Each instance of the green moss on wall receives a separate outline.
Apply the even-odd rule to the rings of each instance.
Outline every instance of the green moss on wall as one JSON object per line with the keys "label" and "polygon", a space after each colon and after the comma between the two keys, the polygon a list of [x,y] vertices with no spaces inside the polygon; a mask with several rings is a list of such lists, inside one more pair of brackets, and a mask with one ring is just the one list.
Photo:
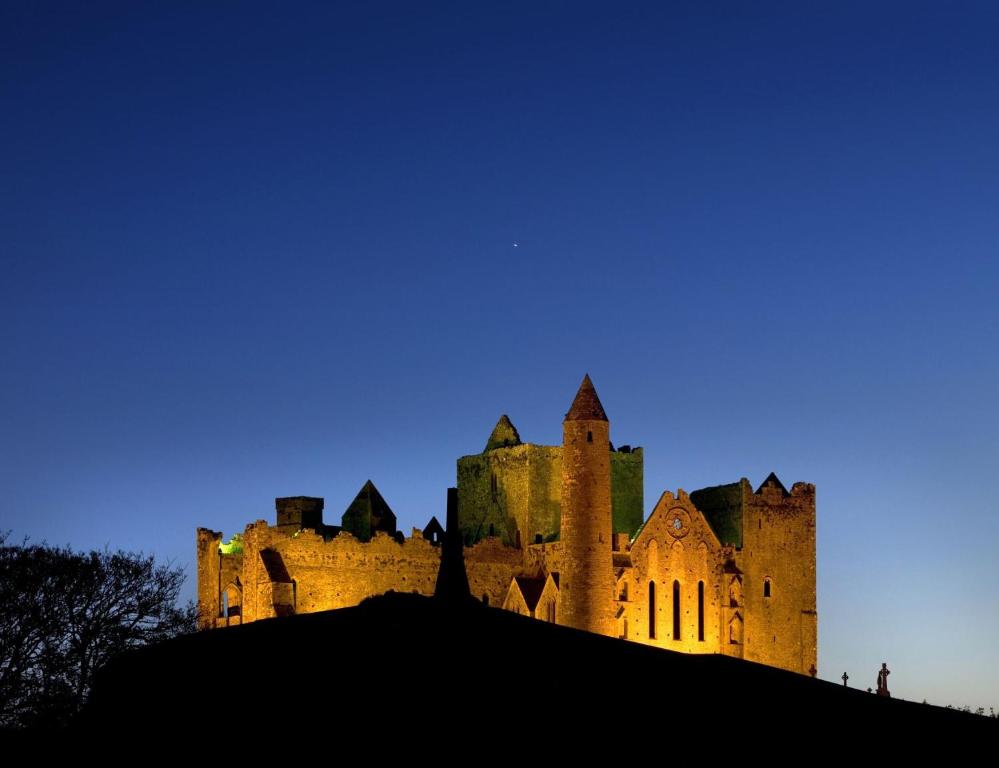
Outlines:
{"label": "green moss on wall", "polygon": [[[525,546],[538,541],[549,542],[558,539],[560,531],[562,467],[562,450],[560,446],[520,445],[493,449],[481,454],[463,457],[458,460],[457,479],[459,506],[459,525],[465,543],[473,544],[490,535],[498,536],[509,546]],[[614,531],[634,535],[644,519],[643,458],[641,448],[628,453],[616,452],[611,453],[612,499]]]}
{"label": "green moss on wall", "polygon": [[705,516],[722,545],[743,546],[743,528],[742,523],[743,511],[741,482],[700,489],[690,493],[689,497],[694,504]]}
{"label": "green moss on wall", "polygon": [[644,519],[644,481],[643,452],[640,447],[628,452],[611,452],[611,484],[613,531],[616,533],[625,532],[632,538],[641,526]]}

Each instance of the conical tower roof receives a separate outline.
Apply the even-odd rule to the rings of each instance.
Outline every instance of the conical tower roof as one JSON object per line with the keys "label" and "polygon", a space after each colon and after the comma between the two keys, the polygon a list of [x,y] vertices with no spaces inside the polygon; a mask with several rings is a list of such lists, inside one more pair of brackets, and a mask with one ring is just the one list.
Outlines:
{"label": "conical tower roof", "polygon": [[498,421],[489,438],[484,451],[489,451],[497,448],[509,446],[520,445],[521,441],[519,434],[507,415],[503,414]]}
{"label": "conical tower roof", "polygon": [[568,412],[565,417],[565,421],[577,420],[608,421],[606,414],[588,374],[584,378],[582,383]]}

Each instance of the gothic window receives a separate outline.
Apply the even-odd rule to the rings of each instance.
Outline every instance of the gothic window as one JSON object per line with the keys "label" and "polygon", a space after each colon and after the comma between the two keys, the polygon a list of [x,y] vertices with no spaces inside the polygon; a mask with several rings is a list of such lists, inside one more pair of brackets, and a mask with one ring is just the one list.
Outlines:
{"label": "gothic window", "polygon": [[654,581],[649,581],[649,626],[648,631],[649,639],[654,640],[656,637],[656,586]]}
{"label": "gothic window", "polygon": [[766,599],[771,597],[771,581],[769,577],[764,579],[764,590],[763,595]]}
{"label": "gothic window", "polygon": [[673,639],[678,641],[681,637],[681,616],[680,609],[681,605],[680,598],[680,584],[678,580],[673,581]]}
{"label": "gothic window", "polygon": [[729,586],[729,603],[730,607],[738,607],[741,603],[741,585],[737,577],[733,577]]}
{"label": "gothic window", "polygon": [[587,442],[593,443],[592,442],[592,431],[588,431],[587,434]]}
{"label": "gothic window", "polygon": [[729,624],[729,640],[730,644],[737,645],[742,643],[742,622],[741,617],[737,614],[735,614]]}
{"label": "gothic window", "polygon": [[222,599],[222,616],[226,618],[236,617],[241,615],[241,606],[240,591],[234,584],[230,583],[226,587],[223,592]]}
{"label": "gothic window", "polygon": [[698,585],[698,641],[703,642],[704,640],[704,582],[699,580]]}

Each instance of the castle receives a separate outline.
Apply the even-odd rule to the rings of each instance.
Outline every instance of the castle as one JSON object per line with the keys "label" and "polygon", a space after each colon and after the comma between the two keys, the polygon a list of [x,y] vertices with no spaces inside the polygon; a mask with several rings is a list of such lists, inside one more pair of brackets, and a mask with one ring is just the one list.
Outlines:
{"label": "castle", "polygon": [[[676,651],[725,654],[815,676],[817,669],[815,487],[797,482],[788,490],[773,473],[754,491],[747,479],[688,493],[664,491],[647,520],[643,513],[643,449],[612,446],[607,415],[587,375],[563,421],[563,446],[526,445],[506,415],[500,418],[482,453],[458,459],[457,488],[449,493],[464,546],[464,563],[471,592],[483,602],[538,619]],[[396,530],[396,516],[370,480],[343,514],[340,527],[323,523],[323,498],[276,498],[276,525],[260,519],[226,542],[221,533],[202,528],[197,530],[199,611],[204,629],[278,616],[353,606],[369,596],[395,591],[434,595],[445,531],[436,518],[407,538]]]}

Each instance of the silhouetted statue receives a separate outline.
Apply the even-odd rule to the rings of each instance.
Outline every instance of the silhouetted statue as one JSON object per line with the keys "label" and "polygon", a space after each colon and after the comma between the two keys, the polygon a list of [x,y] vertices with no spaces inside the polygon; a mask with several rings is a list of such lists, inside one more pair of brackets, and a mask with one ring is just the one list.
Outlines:
{"label": "silhouetted statue", "polygon": [[887,664],[883,662],[881,670],[879,670],[877,678],[877,694],[880,696],[890,697],[890,693],[888,689],[887,682],[888,676],[890,672],[887,668]]}
{"label": "silhouetted statue", "polygon": [[447,502],[446,525],[441,554],[441,560],[435,590],[435,597],[452,602],[467,601],[471,599],[471,595],[463,557],[463,544],[458,521],[458,501],[456,488],[447,488]]}

